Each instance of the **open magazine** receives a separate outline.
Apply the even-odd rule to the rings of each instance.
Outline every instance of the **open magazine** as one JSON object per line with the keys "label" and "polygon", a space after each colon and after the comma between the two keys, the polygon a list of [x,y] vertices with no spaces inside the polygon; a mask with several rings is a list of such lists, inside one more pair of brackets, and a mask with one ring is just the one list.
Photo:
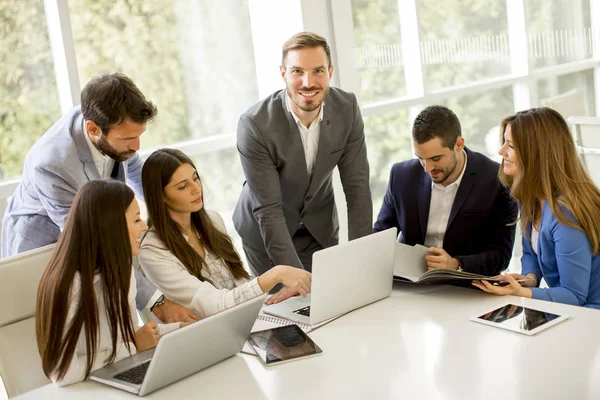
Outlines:
{"label": "open magazine", "polygon": [[394,274],[394,280],[405,281],[422,284],[449,284],[470,285],[472,280],[485,280],[489,282],[500,284],[506,284],[507,280],[461,271],[437,268],[429,271],[424,256],[430,254],[427,247],[420,245],[411,246],[403,243],[396,243]]}

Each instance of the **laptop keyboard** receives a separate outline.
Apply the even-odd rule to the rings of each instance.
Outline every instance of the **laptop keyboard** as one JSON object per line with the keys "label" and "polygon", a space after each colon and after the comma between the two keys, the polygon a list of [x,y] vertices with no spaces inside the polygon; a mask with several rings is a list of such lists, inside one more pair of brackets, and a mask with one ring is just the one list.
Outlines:
{"label": "laptop keyboard", "polygon": [[306,306],[306,307],[301,308],[294,311],[292,312],[294,313],[305,316],[310,316],[310,306]]}
{"label": "laptop keyboard", "polygon": [[147,371],[151,360],[145,362],[132,368],[125,371],[114,376],[114,378],[127,382],[138,385],[142,384]]}

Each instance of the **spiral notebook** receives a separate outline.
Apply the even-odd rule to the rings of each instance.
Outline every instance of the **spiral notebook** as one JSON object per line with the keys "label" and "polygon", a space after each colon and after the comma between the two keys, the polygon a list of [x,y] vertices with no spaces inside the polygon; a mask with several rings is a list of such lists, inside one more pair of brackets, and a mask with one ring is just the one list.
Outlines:
{"label": "spiral notebook", "polygon": [[[262,313],[262,310],[258,315],[255,323],[252,328],[251,333],[283,326],[296,324],[303,332],[307,333],[319,327],[324,325],[339,317],[332,318],[315,325],[311,325],[294,322],[284,318],[281,318]],[[247,354],[256,355],[256,353],[250,344],[246,342],[243,347],[242,352]]]}

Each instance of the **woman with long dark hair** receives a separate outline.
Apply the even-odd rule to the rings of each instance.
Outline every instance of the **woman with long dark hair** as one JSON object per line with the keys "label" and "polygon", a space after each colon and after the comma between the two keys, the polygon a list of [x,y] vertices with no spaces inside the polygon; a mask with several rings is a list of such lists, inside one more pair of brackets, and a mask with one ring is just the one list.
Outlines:
{"label": "woman with long dark hair", "polygon": [[132,266],[132,257],[138,254],[141,236],[148,226],[140,219],[139,208],[133,192],[127,185],[117,181],[92,181],[83,186],[76,196],[60,239],[39,284],[36,309],[36,335],[43,368],[46,375],[61,386],[82,381],[93,371],[135,353],[152,348],[157,344],[159,334],[156,321],[149,322],[138,329],[138,319],[135,305],[136,287]]}
{"label": "woman with long dark hair", "polygon": [[[281,265],[275,266],[257,278],[251,279],[244,267],[227,233],[222,219],[217,213],[205,211],[200,177],[192,161],[181,151],[173,149],[161,149],[156,151],[145,161],[142,173],[142,185],[148,211],[150,228],[143,239],[139,260],[147,277],[160,288],[163,293],[174,301],[189,308],[201,317],[206,317],[268,291],[279,283],[291,288],[289,292],[304,295],[310,292],[311,274],[305,270]],[[278,301],[284,300],[283,295]]]}
{"label": "woman with long dark hair", "polygon": [[[553,109],[543,107],[519,112],[505,119],[501,124],[502,146],[499,153],[504,158],[499,173],[500,181],[509,188],[511,195],[520,203],[520,219],[523,237],[522,274],[504,274],[510,285],[505,287],[493,286],[487,282],[475,281],[474,285],[487,292],[498,294],[508,294],[600,309],[600,191],[590,178],[577,154],[573,138],[563,117]],[[538,288],[541,278],[547,282],[548,288]]]}

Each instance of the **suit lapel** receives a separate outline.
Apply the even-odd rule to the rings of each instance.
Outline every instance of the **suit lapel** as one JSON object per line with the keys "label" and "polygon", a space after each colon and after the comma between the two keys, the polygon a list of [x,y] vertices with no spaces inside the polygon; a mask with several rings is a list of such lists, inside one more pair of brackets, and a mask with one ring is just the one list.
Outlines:
{"label": "suit lapel", "polygon": [[423,243],[426,236],[428,219],[430,207],[431,193],[431,181],[429,175],[423,171],[423,173],[417,194],[418,198],[417,207],[418,213],[419,223],[421,230],[421,237]]}
{"label": "suit lapel", "polygon": [[100,180],[101,178],[100,174],[95,164],[86,140],[84,135],[85,135],[83,128],[83,117],[81,113],[75,120],[72,127],[72,135],[80,161],[83,163],[84,172],[86,175],[89,181],[96,180]]}
{"label": "suit lapel", "polygon": [[476,183],[476,166],[472,156],[465,150],[467,153],[467,164],[466,169],[459,187],[454,201],[451,210],[446,230],[447,233],[448,231],[461,208],[473,189]]}

